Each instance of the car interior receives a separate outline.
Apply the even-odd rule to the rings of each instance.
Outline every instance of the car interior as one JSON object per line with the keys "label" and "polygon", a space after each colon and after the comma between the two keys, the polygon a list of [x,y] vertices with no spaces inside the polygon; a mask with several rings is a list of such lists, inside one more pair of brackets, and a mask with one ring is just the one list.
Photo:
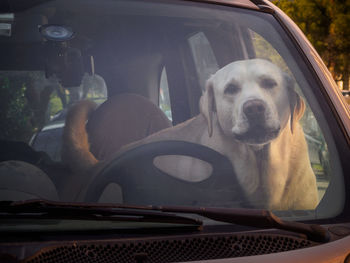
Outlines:
{"label": "car interior", "polygon": [[[43,41],[37,26],[45,23],[54,24],[68,24],[65,18],[67,12],[63,6],[56,6],[54,11],[49,7],[39,9],[38,14],[24,12],[16,17],[16,22],[12,27],[13,35],[9,38],[3,37],[1,43],[2,71],[21,71],[23,75],[33,72],[44,72],[46,77],[50,77],[55,74],[60,76],[63,88],[69,92],[81,85],[84,74],[100,76],[104,80],[108,95],[107,102],[121,94],[136,94],[148,99],[142,101],[145,105],[139,112],[145,112],[147,107],[154,108],[147,105],[147,101],[153,105],[167,108],[162,114],[160,110],[156,114],[168,116],[166,121],[161,115],[159,129],[178,124],[198,114],[199,112],[198,102],[204,88],[204,81],[200,82],[194,76],[204,79],[227,62],[244,58],[241,54],[249,53],[253,57],[253,49],[247,50],[251,44],[247,36],[244,48],[234,37],[225,35],[225,31],[220,32],[220,28],[213,24],[204,25],[193,23],[191,16],[181,20],[181,27],[176,17],[170,17],[162,18],[162,26],[159,26],[159,18],[146,15],[137,15],[135,20],[135,13],[139,12],[129,8],[122,11],[130,15],[115,16],[107,13],[119,11],[103,9],[99,14],[98,24],[89,18],[89,14],[95,11],[92,6],[86,6],[82,16],[78,14],[69,17],[69,24],[75,33],[75,37],[66,42]],[[133,116],[129,110],[120,108],[115,111],[111,106],[111,114],[125,116],[124,121],[121,126],[125,125],[125,120],[137,123],[139,116]],[[140,104],[136,96],[130,98],[129,107],[134,107]],[[95,134],[97,143],[91,145],[92,149],[96,148],[102,138]],[[124,144],[141,139],[137,134],[134,139],[122,140]],[[231,44],[236,48],[228,52],[225,42]],[[213,36],[214,50],[210,48],[210,36]],[[58,142],[61,131],[55,131]],[[237,34],[243,35],[242,29],[237,28]],[[40,92],[53,88],[44,86]],[[60,175],[58,180],[64,180],[64,175]],[[213,72],[207,72],[208,65]],[[100,118],[92,117],[102,122]],[[38,150],[44,150],[38,145]],[[13,54],[18,58],[14,60]],[[198,64],[197,70],[194,63]],[[47,153],[51,151],[46,148]],[[49,138],[48,142],[53,143]]]}
{"label": "car interior", "polygon": [[[265,33],[263,26],[255,25],[254,30],[244,25],[246,17],[225,23],[225,17],[221,23],[211,15],[210,19],[202,19],[207,10],[198,9],[195,16],[190,12],[193,7],[188,3],[188,10],[174,8],[171,15],[163,16],[167,7],[159,5],[151,11],[152,5],[141,4],[137,9],[133,4],[122,2],[112,6],[107,0],[103,8],[98,8],[92,3],[81,8],[79,1],[71,4],[68,12],[64,2],[50,3],[36,7],[35,12],[21,11],[12,20],[10,37],[4,34],[1,38],[1,70],[5,77],[8,72],[21,77],[17,85],[26,85],[28,101],[40,98],[42,102],[31,106],[49,108],[51,101],[44,98],[62,90],[66,95],[66,106],[54,117],[40,116],[46,120],[40,122],[42,130],[32,137],[31,144],[36,150],[46,152],[50,158],[55,171],[48,173],[57,188],[58,195],[63,201],[72,198],[64,188],[71,179],[66,167],[62,166],[59,154],[65,115],[69,107],[81,99],[97,100],[100,107],[89,119],[102,127],[99,131],[89,131],[89,121],[87,125],[92,151],[98,158],[104,158],[124,145],[136,141],[157,131],[183,122],[199,114],[199,100],[205,89],[205,81],[220,68],[232,61],[268,56],[267,59],[279,61],[281,66],[290,70],[278,53],[283,51],[281,47],[273,47],[262,37]],[[310,131],[308,143],[317,146],[309,148],[314,169],[319,171],[322,182],[318,185],[322,196],[329,185],[329,153],[319,126],[312,112],[309,106],[304,118],[306,123],[314,123],[303,128]],[[73,34],[63,41],[50,39],[45,33],[55,29],[50,29],[50,25],[68,25],[65,30]],[[110,122],[107,116],[103,117],[98,113],[110,107],[110,115],[115,117],[116,122]],[[113,103],[122,94],[129,94],[129,101],[123,104]],[[303,90],[310,106],[318,110],[309,91]],[[270,49],[273,55],[262,53],[262,49]],[[109,136],[114,136],[114,144],[108,141]],[[124,127],[126,131],[118,132],[119,127]],[[48,169],[43,163],[41,167],[44,171]],[[42,109],[32,108],[34,112]],[[153,129],[147,130],[153,124]],[[140,117],[140,113],[147,117]],[[317,137],[312,137],[313,132]]]}

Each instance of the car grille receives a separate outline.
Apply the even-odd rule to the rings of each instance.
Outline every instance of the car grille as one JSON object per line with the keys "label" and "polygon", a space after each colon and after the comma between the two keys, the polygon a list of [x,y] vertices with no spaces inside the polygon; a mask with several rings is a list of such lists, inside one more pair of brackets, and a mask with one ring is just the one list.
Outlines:
{"label": "car grille", "polygon": [[53,263],[68,262],[80,263],[95,262],[156,262],[180,262],[237,257],[259,255],[286,251],[304,248],[316,245],[318,244],[304,239],[289,236],[265,234],[237,235],[227,234],[218,236],[206,235],[202,235],[192,238],[176,237],[165,238],[140,239],[136,240],[132,239],[113,241],[85,242],[87,241],[66,243],[62,245],[44,248],[23,262],[30,263],[49,262]]}

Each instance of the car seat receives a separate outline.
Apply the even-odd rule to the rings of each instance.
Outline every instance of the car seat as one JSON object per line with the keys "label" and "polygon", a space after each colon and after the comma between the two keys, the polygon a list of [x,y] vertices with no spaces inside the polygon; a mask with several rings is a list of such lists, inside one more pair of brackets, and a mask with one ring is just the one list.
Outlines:
{"label": "car seat", "polygon": [[[86,129],[90,153],[83,153],[91,156],[99,161],[108,159],[122,147],[128,144],[144,138],[156,132],[171,126],[171,123],[164,113],[154,104],[146,98],[139,95],[126,93],[113,96],[109,98],[96,109],[88,114]],[[73,173],[66,183],[64,191],[60,196],[65,200],[70,200],[81,201],[80,195],[88,185],[90,178],[94,173],[88,169],[93,168],[95,160],[88,164],[93,165],[89,167],[79,164],[79,153],[77,159],[67,158],[73,152],[72,156],[76,156],[72,149],[67,145],[63,145],[62,160],[71,169]],[[118,187],[107,188],[106,190],[110,189],[104,198],[105,202],[119,202],[120,190]]]}
{"label": "car seat", "polygon": [[57,201],[59,200],[57,192],[55,186],[47,174],[37,167],[29,163],[21,161],[8,161],[0,162],[0,200],[5,200],[14,201],[34,199],[44,199],[53,201]]}
{"label": "car seat", "polygon": [[98,160],[102,160],[106,159],[114,153],[118,151],[121,147],[130,143],[144,138],[156,132],[171,126],[171,123],[164,113],[154,104],[146,98],[135,94],[122,94],[111,97],[107,100],[96,109],[91,115],[86,126],[90,145],[90,150]]}

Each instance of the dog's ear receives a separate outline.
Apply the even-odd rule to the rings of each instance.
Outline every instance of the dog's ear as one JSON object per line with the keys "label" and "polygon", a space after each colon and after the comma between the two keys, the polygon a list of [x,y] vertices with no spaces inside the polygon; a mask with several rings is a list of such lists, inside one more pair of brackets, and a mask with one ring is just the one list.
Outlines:
{"label": "dog's ear", "polygon": [[215,105],[214,104],[214,98],[213,83],[211,79],[209,79],[206,84],[206,89],[200,99],[200,111],[201,113],[205,118],[207,122],[209,137],[211,137],[213,132],[213,129],[212,118]]}
{"label": "dog's ear", "polygon": [[286,75],[286,79],[288,92],[289,98],[291,116],[290,121],[290,126],[292,134],[295,129],[295,125],[297,121],[299,121],[302,117],[305,111],[306,106],[305,105],[304,101],[300,96],[295,90],[294,87],[295,87],[295,83],[293,79],[289,76]]}
{"label": "dog's ear", "polygon": [[291,122],[290,120],[291,132],[293,133],[294,129],[295,131],[295,126],[296,122],[300,120],[302,118],[306,108],[304,100],[301,98],[299,94],[297,94],[294,90],[295,96],[294,94],[295,99],[295,102],[292,109],[292,104],[291,107]]}

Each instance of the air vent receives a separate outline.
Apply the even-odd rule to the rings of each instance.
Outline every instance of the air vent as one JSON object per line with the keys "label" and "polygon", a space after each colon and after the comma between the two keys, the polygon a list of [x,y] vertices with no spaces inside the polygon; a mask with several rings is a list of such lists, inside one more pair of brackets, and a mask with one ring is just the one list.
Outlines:
{"label": "air vent", "polygon": [[237,257],[259,255],[280,252],[308,247],[316,245],[317,244],[307,240],[279,235],[250,234],[252,235],[222,235],[218,236],[206,235],[197,236],[193,238],[173,237],[165,239],[157,238],[137,240],[131,239],[106,242],[102,241],[96,243],[88,242],[66,243],[62,245],[58,246],[44,248],[34,255],[23,262],[29,263],[49,262],[52,263],[66,263],[70,262],[79,263],[97,262],[101,263],[108,262],[155,262],[163,263],[166,262],[180,262]]}

